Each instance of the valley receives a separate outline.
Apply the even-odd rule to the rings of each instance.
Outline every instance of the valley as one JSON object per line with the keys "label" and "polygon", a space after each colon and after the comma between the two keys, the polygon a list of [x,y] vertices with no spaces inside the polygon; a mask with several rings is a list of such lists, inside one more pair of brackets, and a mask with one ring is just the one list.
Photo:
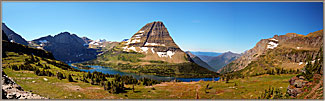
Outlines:
{"label": "valley", "polygon": [[[285,35],[276,35],[272,38],[267,39],[263,39],[257,43],[255,47],[241,54],[229,52],[221,53],[210,53],[183,51],[174,41],[169,34],[164,24],[160,21],[154,21],[145,25],[129,39],[119,42],[115,42],[103,40],[92,40],[86,37],[81,38],[66,31],[54,36],[48,36],[39,38],[32,41],[27,41],[28,45],[21,44],[13,37],[11,38],[7,37],[7,32],[15,33],[11,35],[20,36],[8,28],[6,29],[10,31],[2,31],[3,39],[2,67],[3,73],[19,85],[5,84],[1,84],[11,86],[3,89],[3,98],[17,99],[34,98],[30,95],[40,96],[35,98],[58,99],[323,99],[322,90],[323,86],[322,82],[323,78],[323,30],[313,32],[307,35],[302,35],[290,33]],[[11,88],[16,88],[32,94],[24,95],[15,94]],[[6,82],[12,82],[7,80],[3,79]]]}

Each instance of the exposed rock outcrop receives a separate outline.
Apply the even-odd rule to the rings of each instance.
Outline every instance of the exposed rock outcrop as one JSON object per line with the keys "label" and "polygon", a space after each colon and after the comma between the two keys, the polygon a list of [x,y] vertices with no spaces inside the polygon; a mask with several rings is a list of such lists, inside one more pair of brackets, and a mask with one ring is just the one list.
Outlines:
{"label": "exposed rock outcrop", "polygon": [[[305,93],[305,99],[312,96],[311,94],[315,94],[315,90],[320,89],[318,88],[323,88],[323,83],[322,76],[319,74],[314,74],[313,79],[314,80],[310,82],[304,79],[306,78],[302,76],[296,77],[294,77],[289,80],[289,84],[290,84],[287,88],[287,89],[286,93],[290,96],[293,97],[297,97],[304,93]],[[313,88],[310,90],[306,89],[308,88]],[[318,81],[320,82],[315,82]],[[311,98],[314,99],[316,98]]]}
{"label": "exposed rock outcrop", "polygon": [[[304,65],[306,61],[305,61],[308,55],[312,55],[312,56],[314,60],[316,53],[317,55],[317,51],[323,44],[323,30],[322,30],[311,33],[307,35],[302,35],[293,33],[289,33],[285,35],[279,35],[281,36],[276,35],[272,38],[267,39],[263,39],[256,44],[255,47],[243,53],[243,55],[237,59],[227,65],[218,71],[222,73],[241,70],[245,68],[250,64],[255,61],[261,61],[274,62],[266,66],[273,67],[269,65],[272,65],[277,64],[281,64],[285,62],[295,63],[297,64]],[[264,64],[260,64],[259,62],[258,66],[265,67],[266,65]],[[266,60],[269,59],[277,59],[277,61],[273,60]],[[267,68],[262,68],[265,69]]]}
{"label": "exposed rock outcrop", "polygon": [[16,83],[9,77],[3,72],[2,73],[2,99],[48,99],[48,98],[40,96],[41,95],[34,94],[30,92],[24,91],[23,88]]}

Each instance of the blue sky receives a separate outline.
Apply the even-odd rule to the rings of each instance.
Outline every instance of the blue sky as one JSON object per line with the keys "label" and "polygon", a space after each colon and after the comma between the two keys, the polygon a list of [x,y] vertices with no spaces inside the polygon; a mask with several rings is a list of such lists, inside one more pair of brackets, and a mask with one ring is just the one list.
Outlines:
{"label": "blue sky", "polygon": [[104,39],[112,41],[120,41],[129,38],[143,26],[147,23],[154,21],[163,21],[173,39],[183,50],[219,52],[231,51],[239,53],[254,47],[259,40],[272,37],[275,35],[282,35],[288,33],[308,34],[308,33],[323,29],[323,4],[320,2],[307,3],[303,2],[296,3],[292,2],[259,2],[257,3],[251,2],[169,2],[2,2],[2,20],[10,28],[29,41],[38,38],[49,35],[55,35],[61,32],[67,31],[76,34],[81,37],[85,36],[91,39]]}

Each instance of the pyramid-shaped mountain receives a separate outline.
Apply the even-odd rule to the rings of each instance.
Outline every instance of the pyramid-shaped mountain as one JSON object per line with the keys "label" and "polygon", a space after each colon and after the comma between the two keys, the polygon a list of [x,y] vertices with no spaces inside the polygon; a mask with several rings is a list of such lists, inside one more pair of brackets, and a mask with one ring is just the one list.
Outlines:
{"label": "pyramid-shaped mountain", "polygon": [[165,61],[171,63],[180,63],[188,61],[183,57],[187,54],[181,50],[176,44],[173,40],[163,23],[159,21],[156,22],[148,23],[143,27],[136,33],[127,41],[123,42],[124,46],[122,47],[124,52],[125,51],[130,52],[132,51],[147,54],[143,59],[146,60],[156,60]]}
{"label": "pyramid-shaped mountain", "polygon": [[163,76],[189,77],[210,77],[218,75],[216,72],[211,71],[197,63],[187,54],[179,48],[170,35],[163,23],[159,21],[153,22],[147,24],[138,31],[128,40],[124,40],[115,46],[111,49],[102,54],[98,55],[97,59],[81,63],[85,65],[89,65],[98,64],[103,65],[126,72],[139,73],[145,73]]}

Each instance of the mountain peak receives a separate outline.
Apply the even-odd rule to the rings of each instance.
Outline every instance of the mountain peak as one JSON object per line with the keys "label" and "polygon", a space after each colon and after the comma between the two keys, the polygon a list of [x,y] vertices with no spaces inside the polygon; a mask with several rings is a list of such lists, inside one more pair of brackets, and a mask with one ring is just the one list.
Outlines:
{"label": "mountain peak", "polygon": [[[148,54],[148,52],[149,52],[155,56],[147,56],[147,59],[151,59],[160,60],[171,62],[183,62],[187,60],[183,59],[185,54],[176,44],[170,35],[167,29],[164,24],[160,21],[153,21],[155,22],[148,23],[139,30],[127,41],[123,42],[124,45],[123,50],[128,52],[132,51],[144,53]],[[176,56],[179,59],[166,59],[168,58],[172,58]],[[181,54],[176,55],[179,51],[180,53]]]}

